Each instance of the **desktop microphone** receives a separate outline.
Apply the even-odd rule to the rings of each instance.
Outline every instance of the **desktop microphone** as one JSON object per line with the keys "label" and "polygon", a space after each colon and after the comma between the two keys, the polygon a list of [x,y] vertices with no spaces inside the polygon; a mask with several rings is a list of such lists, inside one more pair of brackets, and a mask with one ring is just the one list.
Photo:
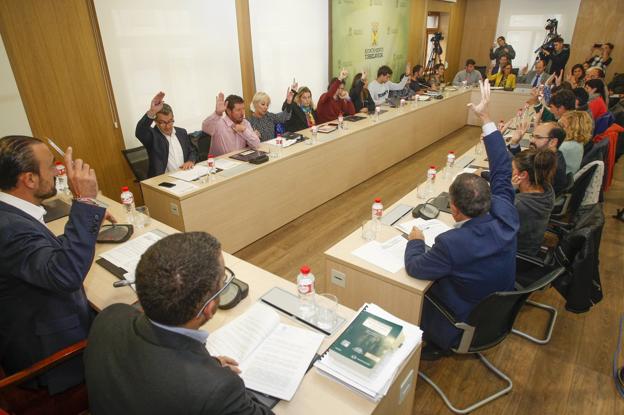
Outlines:
{"label": "desktop microphone", "polygon": [[120,280],[113,283],[113,287],[117,288],[122,287],[129,286],[135,283],[133,282],[135,281],[124,280]]}

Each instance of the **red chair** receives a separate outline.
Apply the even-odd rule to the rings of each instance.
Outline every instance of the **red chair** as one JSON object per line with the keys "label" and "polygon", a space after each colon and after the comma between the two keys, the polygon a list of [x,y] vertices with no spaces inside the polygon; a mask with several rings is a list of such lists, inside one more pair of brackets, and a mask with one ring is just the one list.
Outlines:
{"label": "red chair", "polygon": [[609,147],[607,155],[607,160],[605,160],[605,179],[603,183],[603,190],[607,191],[612,182],[614,165],[616,160],[616,153],[618,137],[620,133],[624,132],[624,128],[614,122],[604,133],[598,135],[593,138],[594,144],[606,139],[609,140]]}
{"label": "red chair", "polygon": [[82,383],[58,394],[51,395],[44,389],[33,390],[19,387],[19,385],[43,373],[66,360],[82,353],[86,347],[87,341],[83,340],[63,349],[25,369],[9,376],[4,377],[4,372],[0,369],[0,415],[56,415],[83,414],[88,412],[88,402],[86,384]]}

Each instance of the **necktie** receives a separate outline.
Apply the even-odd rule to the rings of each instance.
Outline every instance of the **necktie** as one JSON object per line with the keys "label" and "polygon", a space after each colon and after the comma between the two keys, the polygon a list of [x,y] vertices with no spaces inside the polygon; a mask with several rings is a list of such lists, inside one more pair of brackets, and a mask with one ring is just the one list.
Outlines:
{"label": "necktie", "polygon": [[536,87],[539,81],[540,77],[538,74],[535,74],[534,82],[533,82],[532,86],[535,87]]}

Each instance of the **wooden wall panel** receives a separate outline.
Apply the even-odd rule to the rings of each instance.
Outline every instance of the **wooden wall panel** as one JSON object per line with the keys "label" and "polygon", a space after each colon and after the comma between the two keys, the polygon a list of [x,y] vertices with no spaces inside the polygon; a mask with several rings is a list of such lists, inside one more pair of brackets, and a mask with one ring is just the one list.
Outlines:
{"label": "wooden wall panel", "polygon": [[[624,0],[581,0],[572,40],[571,54],[568,67],[569,70],[573,64],[586,60],[590,53],[590,48],[594,43],[611,42],[616,46],[612,54],[613,61],[608,68],[607,79],[611,80],[614,73],[624,73]],[[566,43],[571,40],[565,39]]]}
{"label": "wooden wall panel", "polygon": [[489,49],[492,45],[494,40],[497,35],[496,30],[498,17],[500,6],[500,0],[469,0],[466,5],[465,20],[462,36],[461,47],[461,51],[459,61],[460,67],[464,65],[465,61],[469,58],[474,59],[478,65],[488,65],[490,61],[489,56]]}
{"label": "wooden wall panel", "polygon": [[460,51],[464,29],[464,25],[466,6],[468,0],[459,0],[455,3],[451,3],[438,0],[428,0],[427,7],[427,12],[432,12],[449,13],[450,19],[448,33],[445,34],[446,44],[445,56],[448,63],[448,68],[444,77],[448,80],[453,78],[462,65],[460,65]]}
{"label": "wooden wall panel", "polygon": [[[243,92],[243,98],[247,104],[251,103],[255,90],[255,76],[252,44],[249,5],[249,0],[236,0],[236,12],[238,36],[240,61]],[[248,114],[250,113],[249,105],[246,105]]]}
{"label": "wooden wall panel", "polygon": [[[75,156],[86,160],[95,168],[101,189],[105,195],[118,200],[121,185],[132,185],[132,174],[122,155],[123,141],[120,129],[115,124],[117,118],[110,88],[106,66],[98,47],[100,41],[91,0],[62,0],[48,1],[26,0],[3,0],[0,4],[0,29],[33,134],[37,137],[52,137],[62,147],[73,146]],[[135,186],[136,194],[140,195],[139,189]]]}
{"label": "wooden wall panel", "polygon": [[410,31],[408,47],[408,60],[413,65],[419,64],[426,65],[426,50],[425,46],[426,40],[426,27],[427,5],[427,0],[412,0],[411,5],[410,27]]}

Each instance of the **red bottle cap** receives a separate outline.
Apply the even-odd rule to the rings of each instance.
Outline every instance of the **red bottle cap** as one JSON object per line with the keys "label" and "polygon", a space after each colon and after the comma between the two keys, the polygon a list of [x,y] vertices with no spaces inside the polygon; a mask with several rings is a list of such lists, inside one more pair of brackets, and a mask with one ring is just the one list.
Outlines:
{"label": "red bottle cap", "polygon": [[381,198],[375,198],[374,201],[376,203],[381,203]]}
{"label": "red bottle cap", "polygon": [[63,165],[62,162],[58,161],[56,161],[55,164],[55,165],[59,166],[57,165]]}
{"label": "red bottle cap", "polygon": [[449,154],[453,154],[456,152],[453,151],[449,151]]}
{"label": "red bottle cap", "polygon": [[207,158],[214,158],[214,155],[210,154],[208,154]]}
{"label": "red bottle cap", "polygon": [[129,190],[128,186],[124,186],[121,188],[122,192],[130,191]]}
{"label": "red bottle cap", "polygon": [[433,166],[428,167],[431,169],[435,169],[437,167]]}
{"label": "red bottle cap", "polygon": [[307,265],[303,265],[300,269],[300,272],[305,275],[305,274],[309,274],[311,270],[310,269]]}

